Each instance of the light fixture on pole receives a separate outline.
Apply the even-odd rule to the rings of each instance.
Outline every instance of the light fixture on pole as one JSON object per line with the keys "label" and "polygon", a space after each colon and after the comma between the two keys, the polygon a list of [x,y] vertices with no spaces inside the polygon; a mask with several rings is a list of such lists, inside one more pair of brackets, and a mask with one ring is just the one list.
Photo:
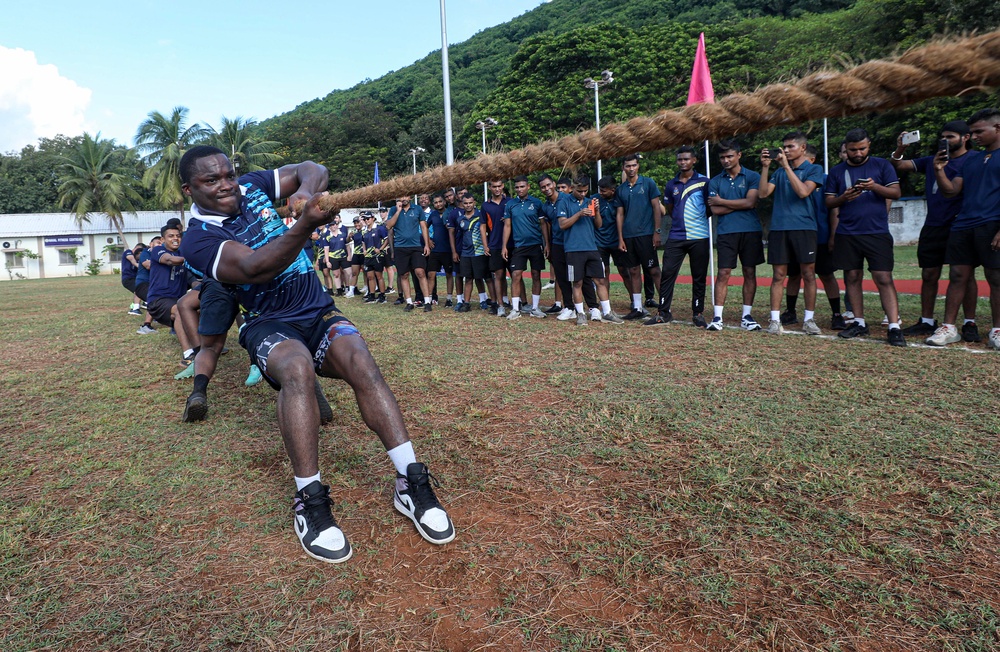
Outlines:
{"label": "light fixture on pole", "polygon": [[[604,70],[601,74],[601,79],[596,80],[588,77],[584,81],[585,88],[591,88],[594,90],[595,105],[595,115],[596,131],[600,131],[599,94],[599,89],[604,86],[614,81],[613,74],[610,70]],[[599,180],[602,175],[602,167],[601,160],[597,159],[597,174]]]}
{"label": "light fixture on pole", "polygon": [[[482,134],[482,151],[485,156],[486,152],[486,131],[487,129],[498,125],[498,121],[490,116],[475,123],[476,128],[480,129]],[[484,190],[483,201],[485,202],[488,197],[487,192],[487,182],[484,182]]]}
{"label": "light fixture on pole", "polygon": [[[413,164],[413,175],[416,175],[417,172],[416,167],[416,157],[418,153],[425,153],[426,149],[418,146],[409,150],[412,156]],[[416,195],[414,197],[414,202],[418,201]]]}

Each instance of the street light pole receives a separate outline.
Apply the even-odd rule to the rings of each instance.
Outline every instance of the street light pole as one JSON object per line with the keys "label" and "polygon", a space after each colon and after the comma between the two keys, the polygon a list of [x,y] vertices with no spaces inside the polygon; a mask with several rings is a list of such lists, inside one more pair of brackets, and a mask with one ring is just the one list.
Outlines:
{"label": "street light pole", "polygon": [[[601,74],[601,79],[597,80],[588,77],[584,81],[585,88],[591,88],[594,90],[595,112],[596,131],[600,132],[599,94],[599,89],[604,86],[614,81],[612,72],[608,70],[604,70]],[[599,180],[602,176],[602,163],[599,158],[597,161],[597,176]]]}
{"label": "street light pole", "polygon": [[[419,146],[409,150],[412,156],[413,166],[413,173],[414,177],[417,173],[416,166],[416,157],[418,153],[423,153],[427,151],[423,148]],[[414,204],[417,200],[416,194],[414,197]]]}
{"label": "street light pole", "polygon": [[[490,117],[475,122],[475,126],[481,130],[482,136],[482,151],[485,156],[486,152],[486,130],[498,124],[498,121]],[[488,197],[487,193],[488,183],[484,181],[484,190],[483,201],[485,202]]]}

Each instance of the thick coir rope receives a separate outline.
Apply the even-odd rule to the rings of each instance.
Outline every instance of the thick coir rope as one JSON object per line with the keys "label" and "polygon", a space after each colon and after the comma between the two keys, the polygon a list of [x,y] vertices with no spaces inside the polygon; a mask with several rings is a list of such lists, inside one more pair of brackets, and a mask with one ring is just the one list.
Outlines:
{"label": "thick coir rope", "polygon": [[812,74],[795,83],[775,83],[752,93],[727,95],[715,104],[699,104],[604,126],[600,132],[592,130],[506,152],[430,169],[416,175],[393,178],[379,184],[329,195],[320,202],[324,209],[366,206],[404,196],[436,191],[453,186],[467,186],[546,169],[565,168],[592,161],[610,159],[637,152],[650,151],[759,131],[782,124],[797,125],[811,120],[898,108],[934,97],[958,95],[1000,85],[1000,31],[987,34],[915,48],[894,59],[870,61],[843,72],[825,71]]}

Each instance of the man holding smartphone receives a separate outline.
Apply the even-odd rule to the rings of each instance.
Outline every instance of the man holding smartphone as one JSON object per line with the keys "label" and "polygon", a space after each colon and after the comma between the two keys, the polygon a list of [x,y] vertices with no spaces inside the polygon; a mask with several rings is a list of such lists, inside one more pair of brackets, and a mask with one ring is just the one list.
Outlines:
{"label": "man holding smartphone", "polygon": [[901,192],[897,175],[891,164],[884,159],[870,156],[870,138],[864,129],[857,128],[849,130],[845,137],[847,160],[832,168],[826,182],[824,190],[828,209],[839,209],[838,215],[831,217],[831,238],[834,243],[834,260],[837,267],[844,270],[846,289],[855,313],[855,323],[839,333],[839,337],[847,339],[869,335],[870,331],[864,317],[862,283],[865,261],[878,289],[882,305],[889,319],[887,337],[889,345],[906,347],[905,339],[899,326],[898,299],[892,276],[894,264],[893,239],[889,230],[887,200],[899,199]]}
{"label": "man holding smartphone", "polygon": [[[946,123],[939,132],[940,140],[935,154],[914,159],[903,158],[908,144],[904,136],[906,132],[897,137],[897,148],[890,157],[891,162],[898,174],[920,173],[925,175],[925,193],[927,205],[927,215],[919,237],[917,255],[922,272],[921,297],[921,316],[917,323],[903,330],[904,335],[927,337],[933,334],[938,326],[934,313],[939,281],[945,260],[946,247],[952,223],[962,208],[962,194],[946,198],[936,180],[934,162],[937,153],[943,151],[947,156],[944,172],[948,179],[954,179],[961,171],[967,158],[969,135],[968,125],[962,119]],[[965,321],[961,330],[962,338],[968,342],[977,342],[981,340],[975,320],[978,289],[974,275],[970,274],[963,302]]]}

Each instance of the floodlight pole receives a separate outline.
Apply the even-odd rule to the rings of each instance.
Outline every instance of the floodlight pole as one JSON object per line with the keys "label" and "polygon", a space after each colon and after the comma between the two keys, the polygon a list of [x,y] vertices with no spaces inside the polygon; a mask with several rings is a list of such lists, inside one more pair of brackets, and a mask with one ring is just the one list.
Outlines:
{"label": "floodlight pole", "polygon": [[[412,156],[413,166],[413,173],[414,177],[417,173],[416,164],[416,155],[419,153],[423,153],[427,151],[423,148],[418,146],[418,147],[409,150]],[[417,200],[417,195],[414,195],[414,204]]]}
{"label": "floodlight pole", "polygon": [[[475,123],[475,126],[481,130],[482,136],[482,151],[485,156],[486,153],[486,130],[489,128],[497,125],[498,121],[493,118],[488,117]],[[483,201],[485,202],[488,197],[488,181],[483,183],[484,190]]]}
{"label": "floodlight pole", "polygon": [[446,15],[445,0],[440,0],[441,27],[442,49],[441,47],[443,83],[446,161],[447,165],[452,165],[454,161],[452,122],[451,109],[450,86],[449,59],[446,26]]}
{"label": "floodlight pole", "polygon": [[[613,72],[606,70],[602,72],[602,79],[596,80],[588,77],[584,81],[585,88],[593,88],[594,92],[595,110],[595,123],[597,132],[600,132],[599,94],[599,89],[603,86],[613,82]],[[598,181],[602,176],[602,163],[599,158],[597,161],[597,173]]]}

